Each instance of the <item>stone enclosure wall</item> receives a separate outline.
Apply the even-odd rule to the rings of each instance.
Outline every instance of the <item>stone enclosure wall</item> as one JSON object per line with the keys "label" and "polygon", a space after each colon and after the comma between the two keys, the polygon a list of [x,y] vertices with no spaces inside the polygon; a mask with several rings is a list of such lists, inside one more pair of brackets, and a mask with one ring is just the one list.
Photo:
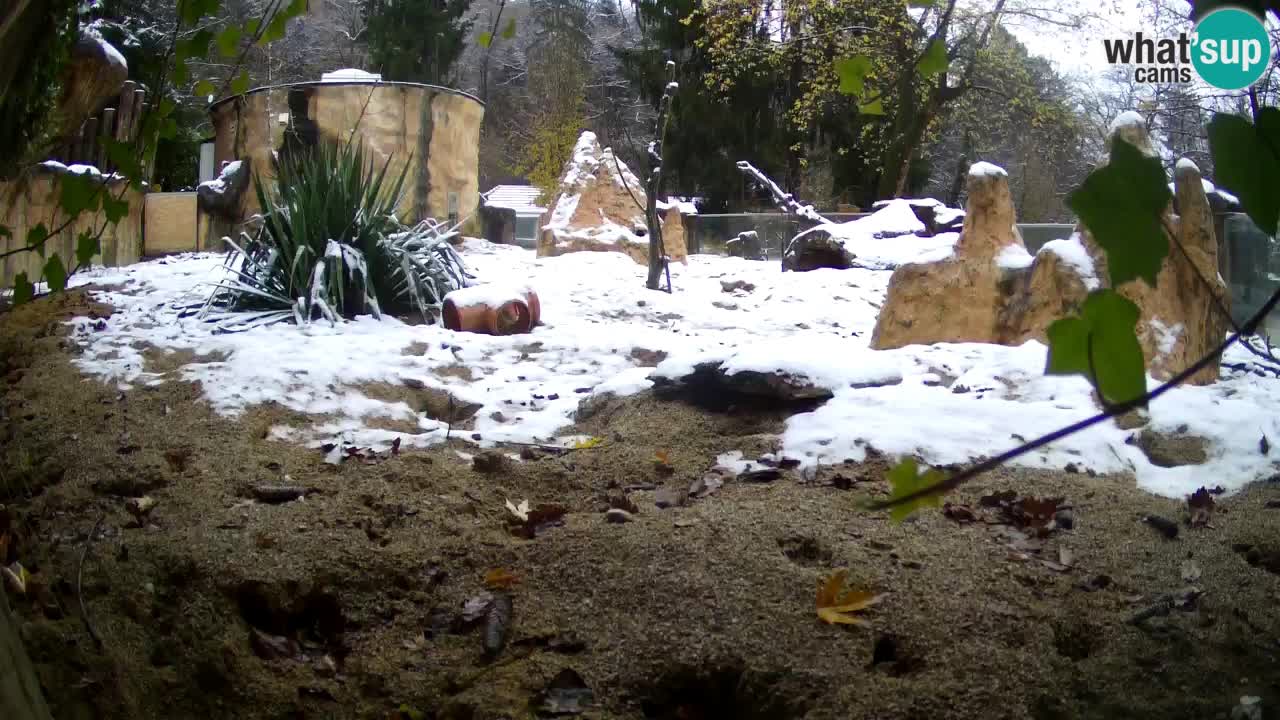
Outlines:
{"label": "stone enclosure wall", "polygon": [[[406,83],[351,83],[319,82],[261,88],[216,103],[210,110],[215,131],[215,162],[218,166],[234,160],[247,161],[250,173],[265,180],[274,177],[273,153],[284,154],[323,142],[348,142],[353,133],[379,167],[390,158],[389,176],[396,176],[408,164],[401,218],[406,221],[430,217],[445,219],[453,212],[461,219],[475,212],[479,202],[478,169],[479,130],[485,107],[472,96],[444,88]],[[233,224],[259,210],[252,178],[248,187],[239,195],[235,216],[222,218]]]}
{"label": "stone enclosure wall", "polygon": [[[10,238],[0,237],[0,252],[25,246],[28,231],[42,222],[51,231],[61,224],[64,218],[58,206],[59,194],[59,179],[67,170],[39,166],[30,173],[12,181],[0,183],[0,225],[6,225],[12,234]],[[124,189],[123,199],[129,203],[129,212],[116,226],[107,226],[101,237],[101,251],[92,261],[94,265],[118,266],[137,262],[143,253],[143,222],[144,194],[132,188]],[[105,215],[84,213],[60,233],[46,241],[46,255],[57,252],[69,270],[74,265],[77,236],[85,230],[95,231],[106,223]],[[24,271],[32,282],[40,276],[46,258],[36,253],[22,252],[0,260],[0,286],[11,287],[17,274]],[[120,193],[125,183],[121,180],[108,184],[113,196]]]}

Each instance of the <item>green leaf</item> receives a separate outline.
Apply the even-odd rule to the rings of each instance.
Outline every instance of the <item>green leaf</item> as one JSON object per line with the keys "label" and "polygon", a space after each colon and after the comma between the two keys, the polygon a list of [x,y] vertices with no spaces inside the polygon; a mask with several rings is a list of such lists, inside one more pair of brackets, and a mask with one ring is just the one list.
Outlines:
{"label": "green leaf", "polygon": [[104,193],[102,201],[102,208],[108,222],[114,225],[127,216],[129,211],[129,201],[112,197],[110,193]]}
{"label": "green leaf", "polygon": [[483,48],[489,48],[492,42],[493,36],[490,32],[482,32],[477,39],[477,44]]}
{"label": "green leaf", "polygon": [[1256,225],[1269,234],[1274,234],[1280,224],[1280,160],[1280,110],[1271,107],[1260,110],[1257,127],[1240,115],[1216,114],[1208,126],[1208,135],[1214,167],[1214,178],[1217,183],[1228,189],[1239,198],[1246,212]]}
{"label": "green leaf", "polygon": [[224,29],[216,36],[215,43],[219,53],[225,57],[233,57],[238,54],[243,33],[243,30],[238,26],[233,25]]}
{"label": "green leaf", "polygon": [[175,101],[171,98],[165,96],[156,107],[156,111],[161,118],[168,117],[175,111],[177,106]]}
{"label": "green leaf", "polygon": [[1111,285],[1115,287],[1141,277],[1154,287],[1159,269],[1169,250],[1169,240],[1163,229],[1162,218],[1171,196],[1160,159],[1146,156],[1133,145],[1117,136],[1112,143],[1110,162],[1090,173],[1081,186],[1068,197],[1068,204],[1106,252]]}
{"label": "green leaf", "polygon": [[220,5],[219,0],[179,0],[179,11],[183,24],[194,27],[203,17],[217,13]]}
{"label": "green leaf", "polygon": [[189,70],[184,59],[176,58],[173,74],[173,80],[175,84],[180,86],[186,84],[190,77]]}
{"label": "green leaf", "polygon": [[947,71],[949,67],[949,59],[945,42],[939,39],[931,43],[917,66],[917,70],[921,76],[928,78]]}
{"label": "green leaf", "polygon": [[193,89],[193,95],[203,98],[213,95],[216,91],[215,85],[210,80],[204,79],[196,83],[195,87]]}
{"label": "green leaf", "polygon": [[188,58],[203,58],[208,55],[210,42],[213,38],[213,33],[207,29],[201,29],[190,36],[177,42],[175,49],[177,60],[180,62]]}
{"label": "green leaf", "polygon": [[48,284],[50,292],[57,292],[65,289],[67,278],[67,273],[64,265],[59,255],[55,253],[48,258],[43,269],[43,277]]}
{"label": "green leaf", "polygon": [[509,40],[514,38],[517,30],[516,21],[514,18],[510,18],[501,32],[501,38]]}
{"label": "green leaf", "polygon": [[834,67],[840,82],[839,92],[848,95],[861,95],[864,90],[865,79],[871,68],[871,61],[866,55],[860,55],[851,57],[839,58],[834,61]]}
{"label": "green leaf", "polygon": [[907,3],[908,7],[913,8],[923,8],[932,7],[936,4],[936,0],[908,0]]}
{"label": "green leaf", "polygon": [[256,35],[261,24],[261,19],[257,18],[253,18],[247,21],[244,24],[245,33],[251,37]]}
{"label": "green leaf", "polygon": [[859,105],[858,109],[860,114],[876,116],[882,116],[885,114],[883,108],[881,99],[878,99],[864,105]]}
{"label": "green leaf", "polygon": [[[908,458],[903,460],[889,472],[888,477],[891,487],[891,500],[905,497],[921,489],[935,485],[943,481],[946,477],[939,471],[933,468],[921,475],[917,462],[914,458]],[[940,495],[934,494],[924,496],[912,501],[895,506],[890,509],[890,517],[893,522],[898,523],[904,520],[918,509],[929,507],[939,507],[942,501]]]}
{"label": "green leaf", "polygon": [[1048,329],[1049,350],[1046,373],[1055,375],[1080,374],[1089,379],[1105,402],[1112,405],[1130,401],[1147,393],[1143,353],[1135,332],[1140,310],[1135,304],[1111,288],[1091,292],[1082,307],[1080,316],[1057,320]]}
{"label": "green leaf", "polygon": [[90,265],[93,257],[100,252],[100,244],[96,234],[86,229],[78,235],[75,254],[78,267],[86,267]]}
{"label": "green leaf", "polygon": [[87,175],[73,173],[69,173],[61,176],[59,206],[69,216],[74,217],[85,211],[94,211],[98,210],[101,186]]}
{"label": "green leaf", "polygon": [[19,272],[14,279],[14,286],[12,298],[12,302],[14,306],[18,306],[30,301],[34,296],[34,286],[28,279],[27,272]]}
{"label": "green leaf", "polygon": [[239,75],[231,82],[230,87],[232,95],[238,95],[246,93],[249,89],[250,85],[250,81],[247,69],[241,71]]}
{"label": "green leaf", "polygon": [[178,133],[178,126],[176,121],[172,118],[168,118],[161,123],[158,133],[158,136],[163,139],[173,139],[177,137]]}
{"label": "green leaf", "polygon": [[107,156],[117,172],[132,179],[140,177],[142,173],[140,164],[135,154],[135,148],[130,144],[105,137],[101,139]]}
{"label": "green leaf", "polygon": [[309,0],[291,0],[290,4],[287,6],[283,12],[289,20],[306,13],[309,9]]}
{"label": "green leaf", "polygon": [[12,239],[12,232],[8,226],[4,225],[0,225],[0,237],[8,238]]}
{"label": "green leaf", "polygon": [[276,14],[272,19],[259,37],[257,45],[264,46],[285,36],[288,20],[281,14]]}
{"label": "green leaf", "polygon": [[42,257],[44,254],[44,246],[49,234],[48,230],[44,223],[40,223],[28,230],[26,241],[28,248],[34,248]]}

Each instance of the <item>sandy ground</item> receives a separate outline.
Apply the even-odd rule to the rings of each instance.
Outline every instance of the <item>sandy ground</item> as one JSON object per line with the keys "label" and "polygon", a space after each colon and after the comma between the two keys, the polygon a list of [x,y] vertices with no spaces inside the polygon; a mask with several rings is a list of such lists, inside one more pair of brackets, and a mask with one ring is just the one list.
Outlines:
{"label": "sandy ground", "polygon": [[[1187,505],[1138,492],[1132,478],[1017,470],[995,472],[948,500],[971,506],[985,522],[960,524],[934,508],[899,526],[858,504],[887,491],[883,461],[825,469],[808,482],[788,470],[771,483],[728,482],[714,494],[689,499],[687,490],[726,451],[771,452],[784,415],[752,409],[710,410],[647,394],[598,406],[576,429],[603,439],[598,447],[475,468],[468,442],[329,466],[322,452],[264,439],[272,424],[304,421],[267,406],[232,421],[212,414],[196,386],[176,381],[123,393],[79,375],[59,323],[72,315],[109,314],[79,291],[0,315],[0,532],[9,523],[7,556],[32,572],[27,596],[14,598],[30,650],[57,718],[526,718],[578,710],[583,718],[1038,718],[1226,718],[1243,695],[1261,696],[1265,717],[1280,717],[1280,511],[1280,483],[1261,483],[1218,501],[1208,528],[1186,526]],[[1028,538],[978,505],[981,497],[1005,489],[1023,496],[1063,498],[1072,526]],[[850,588],[886,593],[860,626],[826,626],[815,615],[815,588],[838,567],[847,569]],[[505,647],[493,657],[484,653],[488,619],[468,624],[464,605],[485,592],[485,575],[496,568],[515,576]],[[567,507],[563,523],[524,540],[508,531],[505,501]],[[1134,614],[1191,585],[1204,592],[1197,600],[1135,625]],[[305,486],[306,499],[282,504],[251,502],[255,485]],[[1141,519],[1152,513],[1180,522],[1178,537],[1170,540]],[[144,494],[158,501],[140,528],[125,505]],[[606,522],[605,510],[629,502],[636,512],[629,523]],[[169,371],[182,359],[156,354],[147,370]]]}

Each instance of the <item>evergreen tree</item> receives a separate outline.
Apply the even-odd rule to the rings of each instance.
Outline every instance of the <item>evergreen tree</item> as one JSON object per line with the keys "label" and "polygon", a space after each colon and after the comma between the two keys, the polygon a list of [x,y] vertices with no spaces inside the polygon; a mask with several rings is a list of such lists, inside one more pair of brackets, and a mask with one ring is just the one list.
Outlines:
{"label": "evergreen tree", "polygon": [[464,49],[473,21],[466,18],[472,0],[365,0],[364,9],[367,23],[366,36],[373,68],[388,80],[415,82],[444,85],[452,84],[454,65]]}

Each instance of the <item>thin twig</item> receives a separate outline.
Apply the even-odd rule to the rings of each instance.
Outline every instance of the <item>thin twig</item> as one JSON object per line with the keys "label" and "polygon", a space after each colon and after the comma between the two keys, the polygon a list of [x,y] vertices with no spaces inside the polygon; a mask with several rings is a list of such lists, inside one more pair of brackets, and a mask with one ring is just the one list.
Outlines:
{"label": "thin twig", "polygon": [[83,568],[87,554],[101,525],[105,518],[107,512],[103,511],[98,518],[89,534],[81,551],[77,569],[76,590],[79,603],[82,621],[88,633],[100,652],[103,648],[104,644],[94,627],[85,604],[82,589]]}
{"label": "thin twig", "polygon": [[1146,405],[1209,366],[1244,334],[1251,334],[1262,321],[1280,302],[1280,290],[1277,290],[1261,308],[1237,331],[1216,348],[1186,369],[1153,390],[1137,398],[1111,406],[1102,412],[1091,417],[1045,435],[971,467],[945,480],[910,493],[904,496],[877,502],[870,505],[871,510],[883,510],[915,501],[923,498],[945,494],[974,478],[1028,453],[1105,421]]}

